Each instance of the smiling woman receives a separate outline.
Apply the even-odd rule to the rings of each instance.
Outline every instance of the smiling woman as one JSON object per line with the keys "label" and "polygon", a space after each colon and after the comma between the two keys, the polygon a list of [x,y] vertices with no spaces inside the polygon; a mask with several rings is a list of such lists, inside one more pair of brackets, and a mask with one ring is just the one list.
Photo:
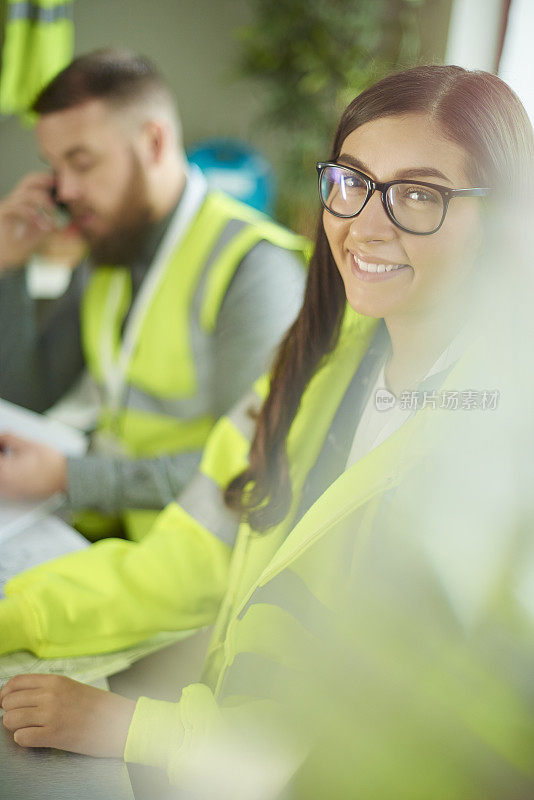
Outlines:
{"label": "smiling woman", "polygon": [[[376,176],[376,180],[398,181],[412,177],[413,182],[392,183],[385,193],[386,204],[377,192],[368,197],[367,203],[342,217],[335,213],[329,202],[323,216],[324,228],[334,257],[344,283],[348,301],[355,310],[370,316],[384,317],[390,322],[407,314],[427,315],[429,327],[434,327],[435,306],[457,301],[459,292],[471,269],[479,244],[480,199],[462,196],[454,198],[447,209],[448,191],[468,187],[467,155],[461,146],[447,139],[427,114],[414,113],[400,116],[389,116],[367,122],[346,137],[338,160],[342,164],[358,163],[365,167],[366,175]],[[414,182],[417,178],[428,182],[435,176],[446,186],[436,189]],[[389,271],[376,271],[374,265],[396,268]]]}
{"label": "smiling woman", "polygon": [[[505,83],[490,73],[468,71],[456,66],[420,66],[386,77],[356,97],[342,114],[328,162],[319,162],[319,194],[323,205],[302,311],[281,347],[274,367],[270,395],[262,411],[250,454],[250,469],[233,483],[226,495],[231,506],[248,512],[255,525],[266,527],[287,511],[290,495],[284,442],[308,382],[322,358],[337,345],[347,302],[356,313],[385,320],[386,342],[376,368],[383,364],[378,385],[397,393],[415,389],[429,373],[454,339],[460,353],[472,337],[470,311],[481,291],[481,270],[474,268],[484,237],[484,197],[490,189],[494,198],[531,199],[534,152],[532,126],[520,101]],[[418,213],[414,223],[416,200],[433,210]],[[254,492],[246,489],[249,480],[254,480]]]}
{"label": "smiling woman", "polygon": [[[375,389],[403,391],[467,389],[472,367],[486,365],[477,348],[480,288],[496,289],[476,260],[486,236],[485,194],[523,195],[530,185],[534,147],[531,126],[516,96],[494,75],[437,66],[418,68],[388,77],[354,99],[342,117],[328,162],[319,162],[321,209],[302,311],[280,345],[271,376],[215,427],[207,443],[199,473],[176,504],[171,504],[139,547],[121,550],[107,541],[86,556],[65,558],[8,584],[9,606],[4,608],[4,628],[16,625],[18,607],[38,608],[42,625],[34,639],[65,654],[79,646],[81,628],[91,648],[165,628],[182,614],[194,626],[212,621],[199,585],[197,562],[210,567],[214,585],[226,587],[201,681],[185,688],[177,705],[141,698],[136,705],[68,681],[35,676],[13,679],[0,692],[5,724],[21,745],[59,747],[99,755],[125,754],[126,761],[162,766],[177,784],[198,764],[199,797],[279,797],[271,782],[291,775],[311,742],[336,718],[316,694],[302,692],[333,631],[341,643],[331,656],[334,662],[354,636],[357,668],[379,678],[387,668],[396,674],[368,700],[352,666],[340,678],[350,689],[348,731],[335,731],[333,755],[321,776],[332,768],[350,776],[341,791],[295,793],[295,797],[471,798],[496,796],[484,790],[506,762],[513,788],[520,786],[522,753],[527,753],[529,785],[521,796],[532,796],[530,744],[525,745],[523,706],[509,689],[511,668],[491,670],[483,634],[501,647],[507,619],[524,620],[508,555],[483,577],[491,599],[487,616],[471,638],[438,576],[448,569],[448,530],[440,539],[434,506],[423,522],[420,510],[436,487],[410,481],[454,438],[453,464],[462,463],[463,438],[451,416],[415,406],[380,414]],[[368,749],[366,719],[382,708],[389,724],[389,690],[402,694],[401,746],[415,709],[437,707],[429,762],[425,751],[426,729],[418,734],[414,770],[404,774],[396,758],[398,740],[388,750],[395,768],[381,769],[388,726],[376,726],[376,751]],[[257,739],[248,735],[250,718],[260,733],[261,769],[254,771],[253,788],[238,786],[241,770],[227,758],[228,728],[239,727],[233,756],[241,767]],[[211,556],[224,519],[226,542],[235,540],[230,567]],[[515,552],[510,515],[491,511],[507,553]],[[466,507],[455,483],[444,518],[457,524]],[[472,599],[471,573],[454,571],[452,583]],[[474,533],[484,540],[486,522],[475,494]],[[350,602],[361,588],[354,609],[368,602],[369,618],[352,621]],[[489,471],[483,493],[498,495],[504,484]],[[440,740],[444,705],[451,720],[451,739]],[[375,765],[382,774],[362,792],[359,783]],[[384,640],[374,638],[390,611],[394,612]],[[350,742],[360,763],[337,757]],[[494,613],[493,598],[506,596],[506,614]],[[98,640],[97,620],[106,614],[106,633]],[[472,753],[474,784],[464,779]],[[291,716],[295,697],[304,716]],[[532,616],[524,623],[532,643]],[[430,625],[419,626],[421,608]],[[184,557],[184,541],[195,557]],[[251,410],[257,424],[251,433]],[[488,749],[488,764],[479,764]]]}

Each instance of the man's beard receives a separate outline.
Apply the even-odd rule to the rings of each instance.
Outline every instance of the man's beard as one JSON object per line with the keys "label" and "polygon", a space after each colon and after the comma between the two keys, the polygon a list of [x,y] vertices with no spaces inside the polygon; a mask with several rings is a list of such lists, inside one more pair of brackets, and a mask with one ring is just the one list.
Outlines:
{"label": "man's beard", "polygon": [[109,233],[102,236],[92,238],[90,234],[85,235],[89,244],[91,261],[96,265],[121,266],[131,265],[142,254],[152,223],[145,177],[136,154],[132,153],[132,170],[131,177],[125,189],[119,208],[114,214],[112,228]]}

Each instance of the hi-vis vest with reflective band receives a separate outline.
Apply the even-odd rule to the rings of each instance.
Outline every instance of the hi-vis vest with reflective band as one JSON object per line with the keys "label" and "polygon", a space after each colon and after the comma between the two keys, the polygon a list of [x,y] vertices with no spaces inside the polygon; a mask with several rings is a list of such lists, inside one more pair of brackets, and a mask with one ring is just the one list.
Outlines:
{"label": "hi-vis vest with reflective band", "polygon": [[[293,614],[281,614],[278,605],[270,605],[270,598],[287,596],[296,600],[303,613],[317,609],[339,590],[337,585],[329,585],[326,563],[337,559],[331,552],[339,547],[342,560],[345,556],[337,534],[351,517],[354,530],[363,543],[372,526],[383,493],[397,486],[406,473],[419,463],[439,434],[439,427],[433,425],[432,408],[423,409],[383,442],[342,473],[316,501],[298,522],[294,522],[306,481],[321,452],[328,431],[345,393],[375,334],[380,320],[357,314],[347,305],[339,340],[334,350],[326,356],[305,390],[288,436],[287,445],[292,501],[288,515],[269,531],[259,534],[246,523],[239,524],[230,573],[229,589],[218,616],[203,672],[203,679],[218,699],[230,697],[235,693],[245,694],[246,676],[253,661],[257,663],[251,674],[257,674],[258,653],[267,653],[272,646],[262,632],[279,628],[281,641],[290,640],[294,626]],[[203,456],[202,471],[224,486],[226,478],[221,475],[222,464],[231,463],[230,451],[244,459],[244,419],[233,419],[232,431],[222,429],[230,420],[223,419],[211,436]],[[324,572],[318,584],[313,570],[309,575],[306,553],[324,538],[327,557],[323,558]],[[470,358],[464,356],[446,379],[445,386],[454,385],[469,368]],[[198,503],[189,509],[185,493],[186,508],[197,520],[207,515],[206,508],[196,511]],[[220,529],[211,528],[220,538],[224,537],[223,516],[218,515]],[[265,394],[268,385],[257,382],[259,394]],[[280,641],[272,640],[273,658]],[[223,458],[223,439],[228,449]]]}
{"label": "hi-vis vest with reflective band", "polygon": [[0,113],[9,114],[21,112],[32,122],[35,115],[25,114],[40,90],[53,79],[56,74],[68,64],[72,57],[74,41],[73,0],[6,0],[5,7],[5,32],[2,56],[2,74],[0,84]]}
{"label": "hi-vis vest with reflective band", "polygon": [[[126,743],[125,760],[153,764],[146,744],[150,732],[151,754],[157,753],[158,766],[165,764],[171,782],[180,784],[183,768],[202,753],[207,737],[221,726],[226,710],[235,724],[238,714],[261,714],[266,699],[282,699],[285,687],[294,693],[308,646],[313,654],[323,635],[337,623],[344,580],[351,569],[365,571],[368,556],[372,565],[376,539],[388,554],[388,534],[392,534],[397,556],[411,537],[402,538],[402,521],[395,516],[395,493],[383,504],[387,492],[404,490],[403,478],[420,465],[446,430],[436,426],[432,407],[422,410],[382,443],[340,475],[295,525],[293,521],[306,478],[316,461],[333,418],[350,381],[367,348],[378,321],[348,312],[338,345],[315,374],[305,392],[289,434],[288,451],[293,499],[291,510],[282,522],[260,535],[244,522],[239,527],[216,498],[218,486],[222,487],[245,465],[250,426],[246,410],[252,398],[231,416],[220,420],[204,452],[198,496],[186,491],[180,506],[170,506],[161,517],[181,531],[197,526],[199,536],[208,531],[229,544],[236,535],[226,594],[220,609],[200,682],[183,690],[178,707],[142,698],[138,704]],[[461,650],[462,635],[458,651],[449,647],[450,619],[446,612],[442,642],[444,660],[453,664],[451,686],[455,689],[455,668],[462,668],[470,681],[476,673],[479,688],[492,704],[487,717],[465,703],[465,692],[450,695],[460,729],[468,732],[479,746],[496,751],[504,762],[517,758],[530,766],[530,756],[517,750],[524,721],[534,733],[533,716],[521,708],[513,694],[501,696],[501,687],[485,674],[478,674],[477,656]],[[471,355],[467,353],[446,378],[444,388],[469,385]],[[440,685],[430,683],[429,699],[441,703]],[[513,735],[508,741],[508,720],[513,720]],[[258,395],[264,395],[267,386],[257,383]],[[455,774],[450,783],[456,789]]]}
{"label": "hi-vis vest with reflective band", "polygon": [[[291,508],[285,518],[268,532],[258,534],[246,523],[240,524],[234,549],[229,582],[230,586],[218,616],[203,672],[203,679],[218,698],[225,686],[226,672],[241,649],[249,650],[256,638],[253,632],[257,610],[243,618],[249,600],[260,577],[270,563],[278,561],[278,555],[294,536],[294,520],[300,501],[305,482],[321,451],[325,437],[356,368],[365,354],[377,327],[378,320],[357,314],[348,306],[339,341],[334,351],[326,357],[307,387],[288,435],[287,447],[292,495]],[[220,422],[203,455],[202,471],[216,475],[225,461],[222,457],[222,443],[215,442],[215,436],[220,433],[230,451],[244,455],[243,440],[245,417],[237,419],[235,412],[229,420],[233,425],[232,442],[229,431],[221,431]],[[338,507],[320,499],[313,508],[320,507],[327,516]],[[314,531],[314,527],[307,526],[307,522],[313,514],[311,509],[296,527]],[[267,391],[266,382],[257,382],[258,393],[263,394]],[[187,492],[180,505],[189,510]],[[270,645],[257,642],[260,650]],[[252,633],[252,639],[246,643]]]}
{"label": "hi-vis vest with reflective band", "polygon": [[[210,339],[214,332],[220,307],[236,269],[247,252],[262,239],[284,248],[304,254],[308,245],[307,240],[281,227],[260,213],[220,193],[209,193],[190,227],[173,251],[142,323],[137,342],[125,374],[126,388],[118,413],[103,405],[97,430],[115,440],[125,454],[133,458],[201,450],[215,421],[211,396],[199,391],[198,374],[206,369],[210,352]],[[82,329],[84,352],[90,374],[100,386],[104,380],[106,354],[102,349],[102,340],[111,340],[114,358],[121,344],[121,326],[131,302],[131,284],[128,269],[118,267],[100,267],[95,269],[84,294],[82,309]],[[136,540],[147,530],[156,512],[128,512],[127,525]],[[134,531],[136,518],[143,521],[140,532]]]}

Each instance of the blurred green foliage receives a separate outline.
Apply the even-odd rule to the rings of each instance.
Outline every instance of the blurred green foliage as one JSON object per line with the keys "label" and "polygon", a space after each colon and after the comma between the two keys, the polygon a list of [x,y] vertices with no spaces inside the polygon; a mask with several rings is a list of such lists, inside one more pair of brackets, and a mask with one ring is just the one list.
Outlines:
{"label": "blurred green foliage", "polygon": [[260,131],[270,137],[270,155],[274,158],[279,186],[276,216],[289,226],[306,234],[312,234],[316,218],[315,162],[328,156],[332,137],[342,110],[363,89],[390,71],[417,63],[421,53],[420,10],[427,0],[252,0],[255,21],[237,31],[241,47],[238,74],[262,84],[262,110],[257,121]]}

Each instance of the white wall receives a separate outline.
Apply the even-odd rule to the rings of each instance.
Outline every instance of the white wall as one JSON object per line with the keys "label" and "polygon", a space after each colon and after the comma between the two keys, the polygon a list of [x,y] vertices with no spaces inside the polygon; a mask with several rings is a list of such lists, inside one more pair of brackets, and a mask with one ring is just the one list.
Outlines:
{"label": "white wall", "polygon": [[511,85],[521,99],[534,124],[534,0],[513,0],[510,11],[508,26],[499,72],[500,76]]}
{"label": "white wall", "polygon": [[481,69],[491,71],[495,68],[495,61],[499,38],[503,4],[502,0],[454,0],[451,13],[445,63],[458,65],[468,69]]}

